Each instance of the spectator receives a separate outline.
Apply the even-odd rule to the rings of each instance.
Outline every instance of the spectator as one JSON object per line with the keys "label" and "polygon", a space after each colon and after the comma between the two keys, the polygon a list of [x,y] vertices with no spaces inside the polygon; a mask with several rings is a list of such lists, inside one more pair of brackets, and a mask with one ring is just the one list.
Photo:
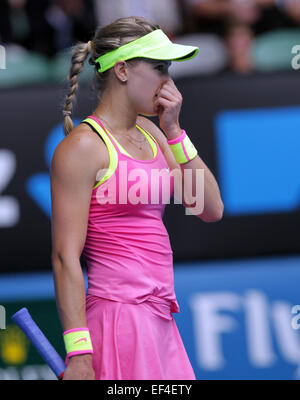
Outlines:
{"label": "spectator", "polygon": [[234,22],[229,23],[225,35],[225,41],[228,52],[228,65],[231,70],[239,74],[243,74],[243,75],[251,73],[253,71],[252,52],[253,32],[249,25],[239,22]]}
{"label": "spectator", "polygon": [[299,26],[300,22],[300,1],[298,0],[276,0],[276,2],[278,6],[286,15],[295,26]]}
{"label": "spectator", "polygon": [[[256,1],[260,8],[260,14],[258,19],[253,26],[254,31],[256,35],[258,35],[270,31],[278,29],[283,29],[291,27],[296,26],[296,25],[290,17],[285,7],[287,0],[256,0]],[[295,1],[299,4],[299,0]]]}
{"label": "spectator", "polygon": [[253,24],[257,19],[259,15],[259,9],[256,3],[250,0],[184,0],[188,15],[193,21],[193,29],[198,32],[205,33],[211,33],[223,36],[225,31],[228,20],[230,20],[246,24]]}
{"label": "spectator", "polygon": [[9,13],[10,13],[8,1],[4,0],[0,2],[0,42],[5,43],[7,43],[11,42],[12,37],[10,21],[9,20]]}
{"label": "spectator", "polygon": [[132,15],[142,17],[151,20],[160,25],[163,31],[171,38],[181,33],[183,24],[180,9],[180,3],[176,0],[108,0],[110,1],[102,0],[94,0],[97,17],[98,25],[105,25],[119,18]]}
{"label": "spectator", "polygon": [[14,43],[26,48],[30,47],[30,23],[28,15],[26,8],[27,4],[27,0],[2,0],[0,7],[0,35],[4,43]]}
{"label": "spectator", "polygon": [[49,56],[55,55],[58,51],[71,46],[78,41],[87,41],[91,35],[95,28],[96,24],[93,5],[93,0],[19,0],[0,0],[0,39],[5,43],[14,43],[20,45],[29,50],[42,53]]}
{"label": "spectator", "polygon": [[249,25],[253,29],[255,34],[260,34],[267,31],[292,26],[300,22],[300,4],[299,0],[183,0],[188,10],[188,14],[193,21],[193,29],[199,32],[206,32],[215,33],[222,36],[226,30],[226,26],[229,20]]}
{"label": "spectator", "polygon": [[95,23],[93,3],[92,0],[54,0],[45,11],[45,18],[52,30],[52,45],[55,52],[65,49],[73,45],[75,41],[87,41],[95,28]]}

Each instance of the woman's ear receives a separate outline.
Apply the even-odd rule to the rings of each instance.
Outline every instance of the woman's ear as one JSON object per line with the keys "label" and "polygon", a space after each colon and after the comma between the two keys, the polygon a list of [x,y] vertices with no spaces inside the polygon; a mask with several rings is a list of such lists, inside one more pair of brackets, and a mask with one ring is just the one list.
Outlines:
{"label": "woman's ear", "polygon": [[128,66],[126,62],[127,61],[123,61],[119,60],[121,61],[117,61],[114,66],[114,71],[118,79],[123,82],[126,82],[128,78]]}

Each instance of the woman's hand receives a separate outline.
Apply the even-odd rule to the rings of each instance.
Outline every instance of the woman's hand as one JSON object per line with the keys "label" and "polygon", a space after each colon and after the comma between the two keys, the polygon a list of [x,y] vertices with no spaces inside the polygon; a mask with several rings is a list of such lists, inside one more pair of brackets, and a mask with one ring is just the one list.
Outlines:
{"label": "woman's hand", "polygon": [[181,134],[181,129],[179,123],[179,116],[183,99],[181,94],[175,85],[174,81],[170,77],[162,86],[154,102],[155,110],[158,114],[160,122],[160,127],[164,132],[168,139],[173,139]]}
{"label": "woman's hand", "polygon": [[95,380],[95,376],[94,371],[92,367],[92,359],[91,354],[85,354],[81,355],[77,355],[69,358],[69,362],[63,376],[63,380]]}

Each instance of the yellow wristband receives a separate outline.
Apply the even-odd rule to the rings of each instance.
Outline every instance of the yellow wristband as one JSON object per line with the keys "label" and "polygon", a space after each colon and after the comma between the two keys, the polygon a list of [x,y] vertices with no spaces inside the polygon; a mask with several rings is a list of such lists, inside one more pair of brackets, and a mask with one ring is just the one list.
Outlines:
{"label": "yellow wristband", "polygon": [[91,340],[89,330],[88,328],[74,328],[76,329],[71,329],[64,332],[63,335],[67,356],[68,357],[75,355],[89,353],[93,353],[93,349]]}
{"label": "yellow wristband", "polygon": [[184,130],[182,130],[182,134],[178,137],[174,139],[168,140],[167,141],[168,144],[172,152],[177,163],[182,164],[192,160],[192,159],[196,157],[198,153],[196,149]]}

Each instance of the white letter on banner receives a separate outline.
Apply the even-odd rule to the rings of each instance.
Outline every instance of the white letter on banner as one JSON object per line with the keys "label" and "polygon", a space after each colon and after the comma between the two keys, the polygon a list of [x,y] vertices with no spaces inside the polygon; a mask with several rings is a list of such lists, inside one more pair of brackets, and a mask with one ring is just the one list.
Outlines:
{"label": "white letter on banner", "polygon": [[2,195],[2,193],[6,188],[10,182],[16,170],[16,158],[15,154],[11,151],[7,149],[0,149],[0,228],[7,228],[15,226],[19,222],[20,216],[20,209],[19,204],[16,198],[12,196],[6,195]]}
{"label": "white letter on banner", "polygon": [[298,70],[300,67],[300,45],[294,45],[292,49],[292,54],[296,54],[292,59],[291,63],[292,67],[294,70]]}
{"label": "white letter on banner", "polygon": [[268,304],[265,295],[261,292],[255,290],[251,290],[246,292],[244,304],[245,308],[246,331],[249,359],[256,367],[269,367],[274,363],[276,358],[272,348],[272,341],[269,321]]}
{"label": "white letter on banner", "polygon": [[300,305],[294,305],[291,310],[292,315],[293,314],[298,314],[292,318],[292,328],[295,329],[299,329],[300,327]]}
{"label": "white letter on banner", "polygon": [[6,329],[6,314],[5,307],[1,305],[0,306],[0,329]]}
{"label": "white letter on banner", "polygon": [[0,46],[0,69],[6,69],[6,51],[4,46]]}
{"label": "white letter on banner", "polygon": [[196,356],[199,363],[205,370],[216,370],[224,368],[225,362],[222,350],[221,333],[230,332],[237,328],[237,323],[231,316],[220,314],[220,311],[237,311],[241,305],[240,297],[233,293],[229,292],[212,292],[214,293],[199,294],[193,295],[190,300],[190,304],[193,312],[194,317],[196,352]]}
{"label": "white letter on banner", "polygon": [[281,301],[274,302],[272,309],[272,313],[276,335],[278,345],[283,356],[287,361],[298,366],[299,366],[300,362],[300,337],[299,332],[293,329],[291,325],[291,304]]}

